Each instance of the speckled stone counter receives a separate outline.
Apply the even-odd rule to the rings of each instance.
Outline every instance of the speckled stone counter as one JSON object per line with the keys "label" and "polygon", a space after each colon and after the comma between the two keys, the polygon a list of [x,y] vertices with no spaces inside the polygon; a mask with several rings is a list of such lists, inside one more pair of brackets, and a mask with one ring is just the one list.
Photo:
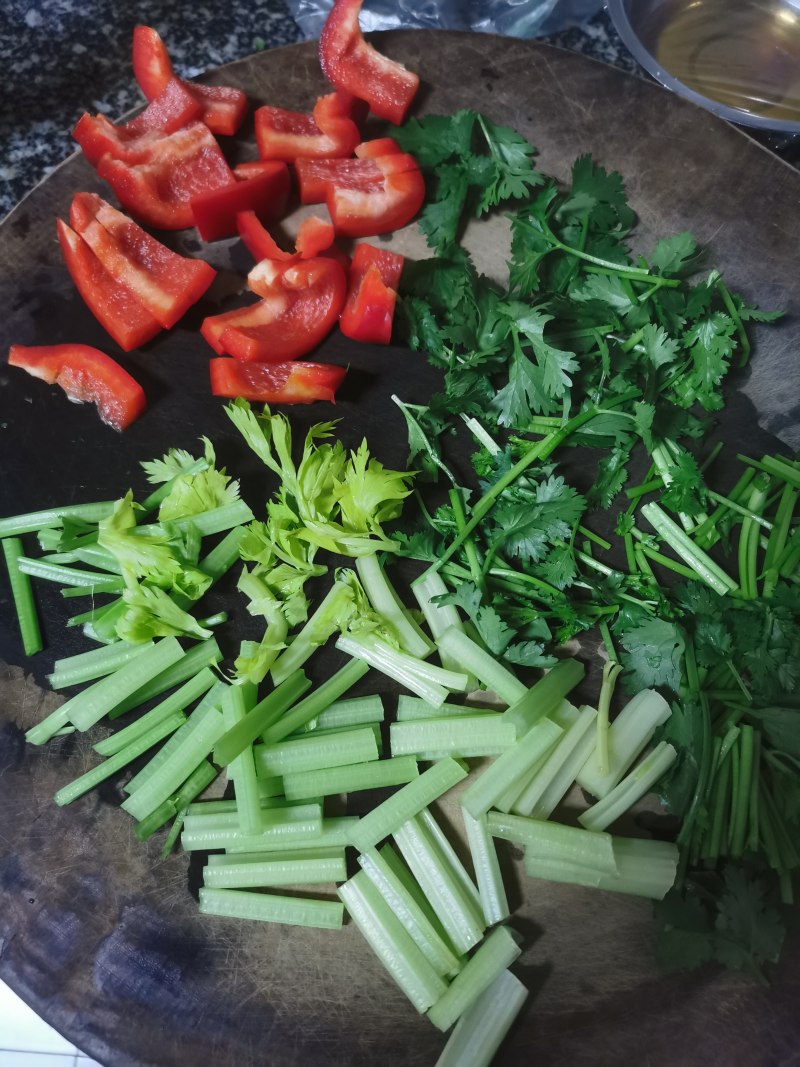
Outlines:
{"label": "speckled stone counter", "polygon": [[[0,106],[0,217],[4,216],[51,169],[75,150],[70,131],[83,111],[100,111],[114,120],[143,101],[131,69],[130,52],[132,29],[138,22],[155,26],[165,39],[178,74],[190,78],[205,70],[246,56],[261,48],[273,48],[300,40],[302,36],[284,0],[205,2],[194,0],[81,0],[4,0],[0,6],[0,60],[4,74],[3,102]],[[632,71],[636,66],[611,25],[604,11],[584,25],[545,40]]]}

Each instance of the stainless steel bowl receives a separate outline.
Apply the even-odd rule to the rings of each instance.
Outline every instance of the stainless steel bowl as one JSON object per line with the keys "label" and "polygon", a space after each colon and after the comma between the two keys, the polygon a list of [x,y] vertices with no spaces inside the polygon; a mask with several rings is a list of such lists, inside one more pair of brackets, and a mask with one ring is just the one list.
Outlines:
{"label": "stainless steel bowl", "polygon": [[791,134],[800,134],[800,0],[607,0],[608,12],[623,41],[640,64],[662,85],[729,121],[755,128]]}

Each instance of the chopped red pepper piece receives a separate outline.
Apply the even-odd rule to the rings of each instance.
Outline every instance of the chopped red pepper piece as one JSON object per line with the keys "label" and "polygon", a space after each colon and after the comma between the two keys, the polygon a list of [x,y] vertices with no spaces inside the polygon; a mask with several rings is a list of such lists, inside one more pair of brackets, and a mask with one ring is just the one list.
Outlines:
{"label": "chopped red pepper piece", "polygon": [[360,144],[353,150],[356,157],[360,159],[369,159],[382,156],[401,153],[401,148],[395,139],[389,136],[375,139]]}
{"label": "chopped red pepper piece", "polygon": [[348,296],[340,317],[340,329],[345,336],[355,340],[380,344],[388,344],[390,340],[398,286],[404,262],[403,255],[362,243],[355,248],[350,272]]}
{"label": "chopped red pepper piece", "polygon": [[339,158],[350,156],[361,139],[358,126],[351,116],[353,97],[346,93],[333,92],[318,99],[311,115],[265,106],[257,109],[254,116],[256,138],[259,154],[264,159],[279,159],[293,163],[298,157]]}
{"label": "chopped red pepper piece", "polygon": [[300,357],[315,348],[331,330],[339,317],[346,295],[346,276],[340,264],[331,258],[319,257],[300,261],[262,260],[249,274],[248,283],[252,291],[263,298],[258,303],[204,319],[200,332],[219,354],[228,354],[245,361],[280,363]]}
{"label": "chopped red pepper piece", "polygon": [[205,261],[181,256],[169,249],[96,194],[78,193],[73,199],[70,211],[70,222],[74,230],[83,238],[106,269],[118,280],[126,285],[163,327],[168,328],[175,324],[206,291],[216,275],[216,271]]}
{"label": "chopped red pepper piece", "polygon": [[67,268],[79,292],[90,310],[115,341],[126,351],[139,347],[156,335],[161,329],[160,324],[141,303],[130,289],[111,275],[103,266],[83,239],[61,220],[57,218],[56,222],[58,235]]}
{"label": "chopped red pepper piece", "polygon": [[419,77],[399,63],[383,55],[365,41],[358,23],[363,0],[335,0],[322,31],[319,44],[319,56],[323,72],[334,87],[367,101],[374,114],[396,124],[401,124],[416,93],[419,83]]}
{"label": "chopped red pepper piece", "polygon": [[[174,75],[172,64],[166,47],[157,31],[147,26],[135,26],[133,38],[133,64],[134,74],[140,88],[147,99],[152,101]],[[213,133],[227,135],[235,134],[243,122],[247,109],[247,97],[241,90],[229,87],[211,86],[182,82],[202,107],[202,120]]]}
{"label": "chopped red pepper piece", "polygon": [[202,122],[195,122],[170,134],[133,143],[123,157],[115,160],[109,152],[100,159],[97,169],[98,176],[109,182],[121,204],[137,218],[153,227],[170,230],[185,229],[195,224],[189,200],[195,195],[235,184],[236,180],[211,132]]}
{"label": "chopped red pepper piece", "polygon": [[282,217],[286,209],[290,190],[290,176],[286,164],[281,161],[262,162],[263,172],[250,178],[238,181],[234,184],[199,193],[191,198],[190,205],[196,227],[204,240],[211,241],[230,236],[237,233],[237,214],[246,211],[254,211],[258,218],[265,221],[271,221]]}
{"label": "chopped red pepper piece", "polygon": [[335,231],[331,224],[313,216],[303,220],[299,228],[295,244],[295,252],[289,252],[280,248],[252,210],[237,215],[237,226],[240,236],[256,262],[266,259],[285,261],[312,258],[318,256],[328,256],[340,263],[345,271],[349,270],[350,262],[349,257],[334,244]]}
{"label": "chopped red pepper piece", "polygon": [[8,365],[23,369],[33,376],[61,387],[71,401],[90,402],[96,404],[101,419],[117,430],[125,430],[146,408],[146,398],[141,386],[113,359],[98,349],[80,344],[59,344],[48,346],[34,346],[12,345],[9,351]]}
{"label": "chopped red pepper piece", "polygon": [[296,166],[301,202],[308,203],[326,202],[336,233],[350,237],[364,237],[392,231],[410,222],[423,203],[425,194],[424,180],[415,159],[406,153],[394,152],[378,156],[343,160],[297,159]]}
{"label": "chopped red pepper piece", "polygon": [[273,364],[242,362],[236,359],[216,358],[209,362],[212,394],[216,396],[231,398],[242,397],[252,402],[261,402],[269,404],[302,404],[322,400],[334,402],[334,395],[345,375],[345,368],[333,365],[297,361]]}

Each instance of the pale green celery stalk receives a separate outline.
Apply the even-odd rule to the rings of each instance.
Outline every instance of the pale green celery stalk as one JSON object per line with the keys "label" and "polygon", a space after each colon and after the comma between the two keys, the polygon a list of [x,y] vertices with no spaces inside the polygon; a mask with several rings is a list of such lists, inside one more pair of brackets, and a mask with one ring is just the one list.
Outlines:
{"label": "pale green celery stalk", "polygon": [[576,780],[582,789],[600,799],[606,796],[622,778],[649,742],[658,726],[664,723],[671,715],[671,709],[662,696],[653,690],[643,690],[628,702],[610,726],[608,731],[609,753],[609,773],[600,776],[594,751],[579,772]]}
{"label": "pale green celery stalk", "polygon": [[471,899],[476,910],[480,915],[482,911],[479,891],[438,822],[429,808],[424,808],[412,821],[422,829],[437,849],[442,859],[447,862],[454,874],[459,880],[465,892]]}
{"label": "pale green celery stalk", "polygon": [[284,776],[283,782],[286,797],[290,799],[303,799],[316,796],[326,796],[401,785],[410,782],[418,777],[417,761],[412,757],[399,757],[391,759],[378,760],[318,771],[292,773]]}
{"label": "pale green celery stalk", "polygon": [[481,682],[507,704],[512,705],[523,697],[527,692],[527,688],[515,675],[464,633],[463,629],[450,627],[438,639],[439,648],[448,656],[460,664],[462,670],[474,673]]}
{"label": "pale green celery stalk", "polygon": [[604,830],[651,790],[652,786],[662,777],[677,758],[677,751],[672,745],[662,740],[648,756],[599,801],[578,817],[578,821],[588,830]]}
{"label": "pale green celery stalk", "polygon": [[420,698],[402,694],[398,697],[396,716],[397,722],[407,722],[431,719],[451,718],[461,716],[493,715],[497,714],[497,709],[492,707],[481,707],[448,703],[437,705],[431,704]]}
{"label": "pale green celery stalk", "polygon": [[428,1018],[439,1030],[446,1031],[474,1004],[477,999],[521,954],[521,949],[507,927],[499,927],[490,933],[454,979],[442,996],[428,1012]]}
{"label": "pale green celery stalk", "polygon": [[534,878],[654,899],[662,899],[674,884],[678,862],[678,849],[672,843],[634,839],[614,838],[614,854],[617,867],[617,874],[606,874],[594,867],[548,857],[541,858],[526,850],[524,865],[527,874]]}
{"label": "pale green celery stalk", "polygon": [[324,929],[341,929],[343,918],[343,906],[339,902],[252,892],[241,890],[215,889],[201,887],[199,893],[199,912],[203,914]]}
{"label": "pale green celery stalk", "polygon": [[181,712],[175,712],[163,719],[120,751],[58,791],[54,798],[56,804],[60,806],[67,805],[113,775],[181,726],[186,719]]}
{"label": "pale green celery stalk", "polygon": [[444,979],[433,969],[391,908],[362,870],[338,888],[338,893],[353,920],[388,973],[418,1011],[422,1013],[438,1000],[447,988]]}
{"label": "pale green celery stalk", "polygon": [[278,685],[301,667],[321,645],[325,644],[339,628],[337,620],[341,610],[346,606],[352,594],[349,586],[343,582],[335,581],[316,610],[292,640],[286,649],[272,665],[271,676],[274,684]]}
{"label": "pale green celery stalk", "polygon": [[332,676],[269,725],[261,733],[264,744],[273,744],[279,742],[314,719],[323,717],[327,710],[331,710],[331,705],[368,672],[369,668],[367,664],[360,660],[351,659]]}
{"label": "pale green celery stalk", "polygon": [[[396,871],[396,864],[400,862],[388,843],[380,850],[371,849],[358,856],[358,861],[365,872],[438,975],[447,976],[460,969],[459,959],[441,936],[421,905]],[[388,858],[391,852],[394,864]]]}
{"label": "pale green celery stalk", "polygon": [[21,638],[25,655],[31,656],[42,650],[43,646],[38,618],[31,583],[28,576],[19,569],[18,562],[23,555],[23,545],[18,537],[7,537],[2,542],[4,555]]}
{"label": "pale green celery stalk", "polygon": [[579,718],[567,731],[523,791],[516,797],[511,807],[514,813],[542,820],[548,819],[573,783],[577,774],[595,747],[593,728],[597,712],[592,707],[582,706],[579,710]]}
{"label": "pale green celery stalk", "polygon": [[207,827],[202,825],[197,828],[186,829],[185,822],[181,840],[182,846],[186,851],[224,848],[228,851],[251,852],[307,847],[311,848],[322,847],[320,839],[323,821],[320,804],[305,804],[292,807],[262,811],[262,830],[255,834],[243,834],[238,827]]}
{"label": "pale green celery stalk", "polygon": [[293,773],[309,772],[376,760],[379,755],[374,733],[369,725],[320,735],[311,734],[295,739],[288,740],[269,745],[261,745],[254,751],[258,775],[271,776],[282,776]]}
{"label": "pale green celery stalk", "polygon": [[[349,635],[341,635],[336,642],[337,649],[355,658],[361,659],[371,666],[392,678],[432,704],[444,704],[449,690],[444,686],[456,681],[452,688],[457,688],[462,680],[465,686],[468,680],[466,675],[455,675],[411,657],[371,634],[366,634],[359,638]],[[417,666],[424,668],[424,677],[417,672]]]}
{"label": "pale green celery stalk", "polygon": [[[228,531],[232,528],[251,522],[255,517],[249,507],[241,498],[233,502],[202,512],[170,521],[170,524],[182,530],[189,526],[195,527],[201,536],[205,537]],[[144,536],[163,533],[163,527],[158,523],[136,527],[135,532]]]}
{"label": "pale green celery stalk", "polygon": [[622,665],[609,660],[604,663],[602,677],[602,683],[598,703],[596,722],[596,747],[595,751],[598,775],[604,776],[609,773],[609,760],[608,741],[609,719],[610,707],[617,679],[622,670]]}
{"label": "pale green celery stalk", "polygon": [[122,701],[112,710],[110,718],[116,718],[158,696],[175,686],[181,685],[205,667],[212,667],[222,659],[222,653],[215,638],[211,637],[192,646],[176,663],[154,676],[137,690]]}
{"label": "pale green celery stalk", "polygon": [[270,693],[251,709],[243,719],[224,734],[215,748],[214,759],[217,764],[224,767],[249,745],[253,743],[267,727],[279,719],[312,684],[303,671],[297,671],[282,682]]}
{"label": "pale green celery stalk", "polygon": [[[308,732],[384,722],[385,712],[381,696],[376,694],[367,696],[337,700],[317,715],[305,725],[304,730]],[[361,661],[354,661],[361,665]]]}
{"label": "pale green celery stalk", "polygon": [[694,570],[699,578],[720,595],[724,595],[738,588],[737,583],[726,573],[701,549],[689,537],[657,504],[651,502],[641,507],[641,512],[658,534],[686,564]]}
{"label": "pale green celery stalk", "polygon": [[197,766],[210,754],[215,743],[224,731],[223,715],[212,706],[200,712],[195,711],[174,737],[180,739],[171,755],[153,767],[152,762],[143,769],[141,782],[122,804],[122,808],[138,820],[142,820],[183,783]]}
{"label": "pale green celery stalk", "polygon": [[120,591],[125,587],[122,577],[110,578],[106,575],[96,571],[86,571],[20,555],[17,560],[17,567],[20,572],[36,578],[55,582],[67,587],[78,587],[90,590],[102,583],[104,591]]}
{"label": "pale green celery stalk", "polygon": [[[422,611],[429,628],[437,644],[440,636],[449,628],[463,629],[463,623],[455,605],[435,603],[433,598],[447,594],[449,591],[443,579],[438,572],[427,572],[411,583],[411,589]],[[439,650],[439,655],[442,665],[448,670],[459,671],[459,666],[452,656]],[[477,688],[477,681],[471,674],[467,691]]]}
{"label": "pale green celery stalk", "polygon": [[[651,449],[650,456],[657,471],[661,477],[664,487],[670,486],[674,480],[671,469],[674,465],[670,451],[666,445],[662,444]],[[685,531],[689,531],[708,517],[704,514],[697,516],[697,524],[693,517],[685,513],[678,513],[679,520]]]}
{"label": "pale green celery stalk", "polygon": [[[240,829],[240,818],[235,800],[215,801],[211,800],[192,804],[187,808],[184,825],[186,831],[190,833]],[[310,805],[318,805],[321,810],[322,798],[297,802],[288,801],[284,798],[260,798],[258,818],[256,828],[249,833],[258,833],[265,829],[294,818],[284,812],[289,808],[306,810],[300,812],[300,819],[305,818],[309,813],[314,814]]]}
{"label": "pale green celery stalk", "polygon": [[392,723],[390,727],[390,745],[392,756],[436,752],[445,755],[468,757],[496,755],[513,746],[516,740],[516,732],[512,724],[502,721],[501,714],[477,715]]}
{"label": "pale green celery stalk", "polygon": [[612,835],[602,832],[594,832],[558,823],[538,821],[523,817],[495,812],[489,812],[487,819],[489,831],[493,835],[525,846],[526,852],[537,859],[562,861],[576,865],[595,869],[600,873],[617,874]]}
{"label": "pale green celery stalk", "polygon": [[83,626],[83,631],[86,636],[101,643],[110,643],[118,639],[116,631],[116,627],[126,612],[127,606],[123,598],[119,598],[106,604],[95,613],[94,618]]}
{"label": "pale green celery stalk", "polygon": [[462,809],[462,813],[485,921],[488,927],[501,922],[509,917],[510,911],[494,842],[489,832],[485,815],[476,820]]}
{"label": "pale green celery stalk", "polygon": [[[545,755],[535,762],[525,773],[522,778],[518,778],[507,788],[502,792],[493,805],[496,809],[507,813],[511,810],[518,796],[522,794],[538,774],[549,756]],[[549,714],[548,719],[553,722],[566,734],[578,719],[579,715],[578,709],[567,700],[563,700],[558,707]],[[555,747],[563,741],[563,735]]]}
{"label": "pale green celery stalk", "polygon": [[51,687],[56,690],[73,685],[83,684],[108,675],[133,659],[145,649],[152,647],[154,641],[150,640],[139,644],[132,644],[120,641],[108,646],[103,646],[69,657],[55,660],[53,672],[46,676]]}
{"label": "pale green celery stalk", "polygon": [[[243,834],[256,834],[262,829],[261,808],[253,749],[252,745],[246,745],[239,754],[228,764],[228,775],[233,781],[239,828]],[[252,700],[253,694],[250,686],[231,685],[224,694],[222,704],[223,725],[226,730],[230,730],[244,719],[251,708],[248,704],[248,697]]]}
{"label": "pale green celery stalk", "polygon": [[356,558],[356,570],[368,599],[374,610],[386,620],[395,632],[402,648],[411,655],[424,659],[434,651],[434,645],[426,636],[401,601],[396,591],[386,576],[376,554]]}
{"label": "pale green celery stalk", "polygon": [[535,723],[554,712],[566,696],[584,677],[585,669],[582,663],[575,659],[561,660],[526,692],[524,696],[504,712],[506,720],[514,724],[519,738],[528,731]]}
{"label": "pale green celery stalk", "polygon": [[510,749],[500,755],[469,785],[460,798],[461,805],[474,818],[478,818],[489,810],[500,796],[514,784],[523,781],[529,768],[549,752],[563,734],[562,730],[549,719],[543,719],[533,727]]}
{"label": "pale green celery stalk", "polygon": [[432,766],[361,818],[354,830],[352,844],[363,853],[394,832],[460,781],[466,776],[466,771],[452,759],[445,758]]}
{"label": "pale green celery stalk", "polygon": [[236,862],[225,856],[226,863],[206,866],[204,870],[204,884],[211,888],[238,889],[290,885],[305,885],[342,882],[347,878],[346,864],[343,850],[339,849],[312,856],[296,851],[278,853],[261,858],[259,862]]}
{"label": "pale green celery stalk", "polygon": [[[209,853],[206,862],[206,870],[216,867],[225,867],[231,865],[259,864],[264,862],[266,857],[264,852],[230,854],[226,853]],[[339,846],[321,847],[312,847],[282,851],[280,855],[288,860],[299,859],[318,860],[345,857],[345,848],[343,843]]]}
{"label": "pale green celery stalk", "polygon": [[421,819],[413,818],[401,826],[393,835],[398,848],[442,926],[452,946],[459,955],[463,955],[482,939],[485,928],[485,922],[480,903],[475,900],[475,886],[470,892],[465,886],[462,873],[453,867]]}
{"label": "pale green celery stalk", "polygon": [[[526,853],[523,862],[525,871],[528,876],[539,880],[579,886],[586,888],[599,889],[604,876],[596,868],[549,857],[541,858],[537,855]],[[606,876],[610,880],[616,876]]]}
{"label": "pale green celery stalk", "polygon": [[528,995],[528,990],[509,970],[503,970],[460,1017],[446,1045],[436,1062],[435,1067],[490,1067],[497,1051],[520,1011]]}
{"label": "pale green celery stalk", "polygon": [[44,529],[61,527],[65,518],[80,519],[88,523],[98,522],[112,514],[116,501],[105,501],[87,504],[78,504],[22,514],[0,520],[0,538],[32,532]]}
{"label": "pale green celery stalk", "polygon": [[178,811],[166,837],[159,857],[164,860],[171,854],[179,838],[182,827],[184,815],[183,811]]}
{"label": "pale green celery stalk", "polygon": [[215,683],[215,676],[209,668],[205,668],[158,705],[123,729],[98,742],[93,746],[96,752],[103,756],[113,755],[161,720],[177,711],[182,712],[195,700],[211,689]]}
{"label": "pale green celery stalk", "polygon": [[151,647],[145,648],[140,654],[112,674],[96,682],[67,701],[41,722],[27,732],[26,739],[33,744],[43,744],[70,721],[79,731],[87,730],[111,711],[132,692],[138,691],[145,679],[165,669],[185,655],[176,638],[165,638]]}
{"label": "pale green celery stalk", "polygon": [[108,593],[118,593],[122,591],[121,579],[101,575],[97,581],[91,585],[82,584],[65,586],[60,591],[60,595],[66,599],[72,599],[78,597],[93,597]]}
{"label": "pale green celery stalk", "polygon": [[121,574],[122,570],[119,563],[109,550],[97,544],[92,544],[76,548],[63,555],[72,556],[81,562],[112,574]]}

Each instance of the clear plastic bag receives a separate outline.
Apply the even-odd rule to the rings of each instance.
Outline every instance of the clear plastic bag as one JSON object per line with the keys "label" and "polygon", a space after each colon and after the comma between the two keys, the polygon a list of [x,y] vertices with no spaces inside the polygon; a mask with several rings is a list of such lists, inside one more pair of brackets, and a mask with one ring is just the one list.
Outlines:
{"label": "clear plastic bag", "polygon": [[[583,21],[601,9],[604,0],[393,0],[367,0],[361,14],[360,22],[364,31],[410,28],[468,30],[521,37],[541,36],[559,31]],[[334,0],[287,0],[290,11],[301,31],[308,38],[318,37]]]}

